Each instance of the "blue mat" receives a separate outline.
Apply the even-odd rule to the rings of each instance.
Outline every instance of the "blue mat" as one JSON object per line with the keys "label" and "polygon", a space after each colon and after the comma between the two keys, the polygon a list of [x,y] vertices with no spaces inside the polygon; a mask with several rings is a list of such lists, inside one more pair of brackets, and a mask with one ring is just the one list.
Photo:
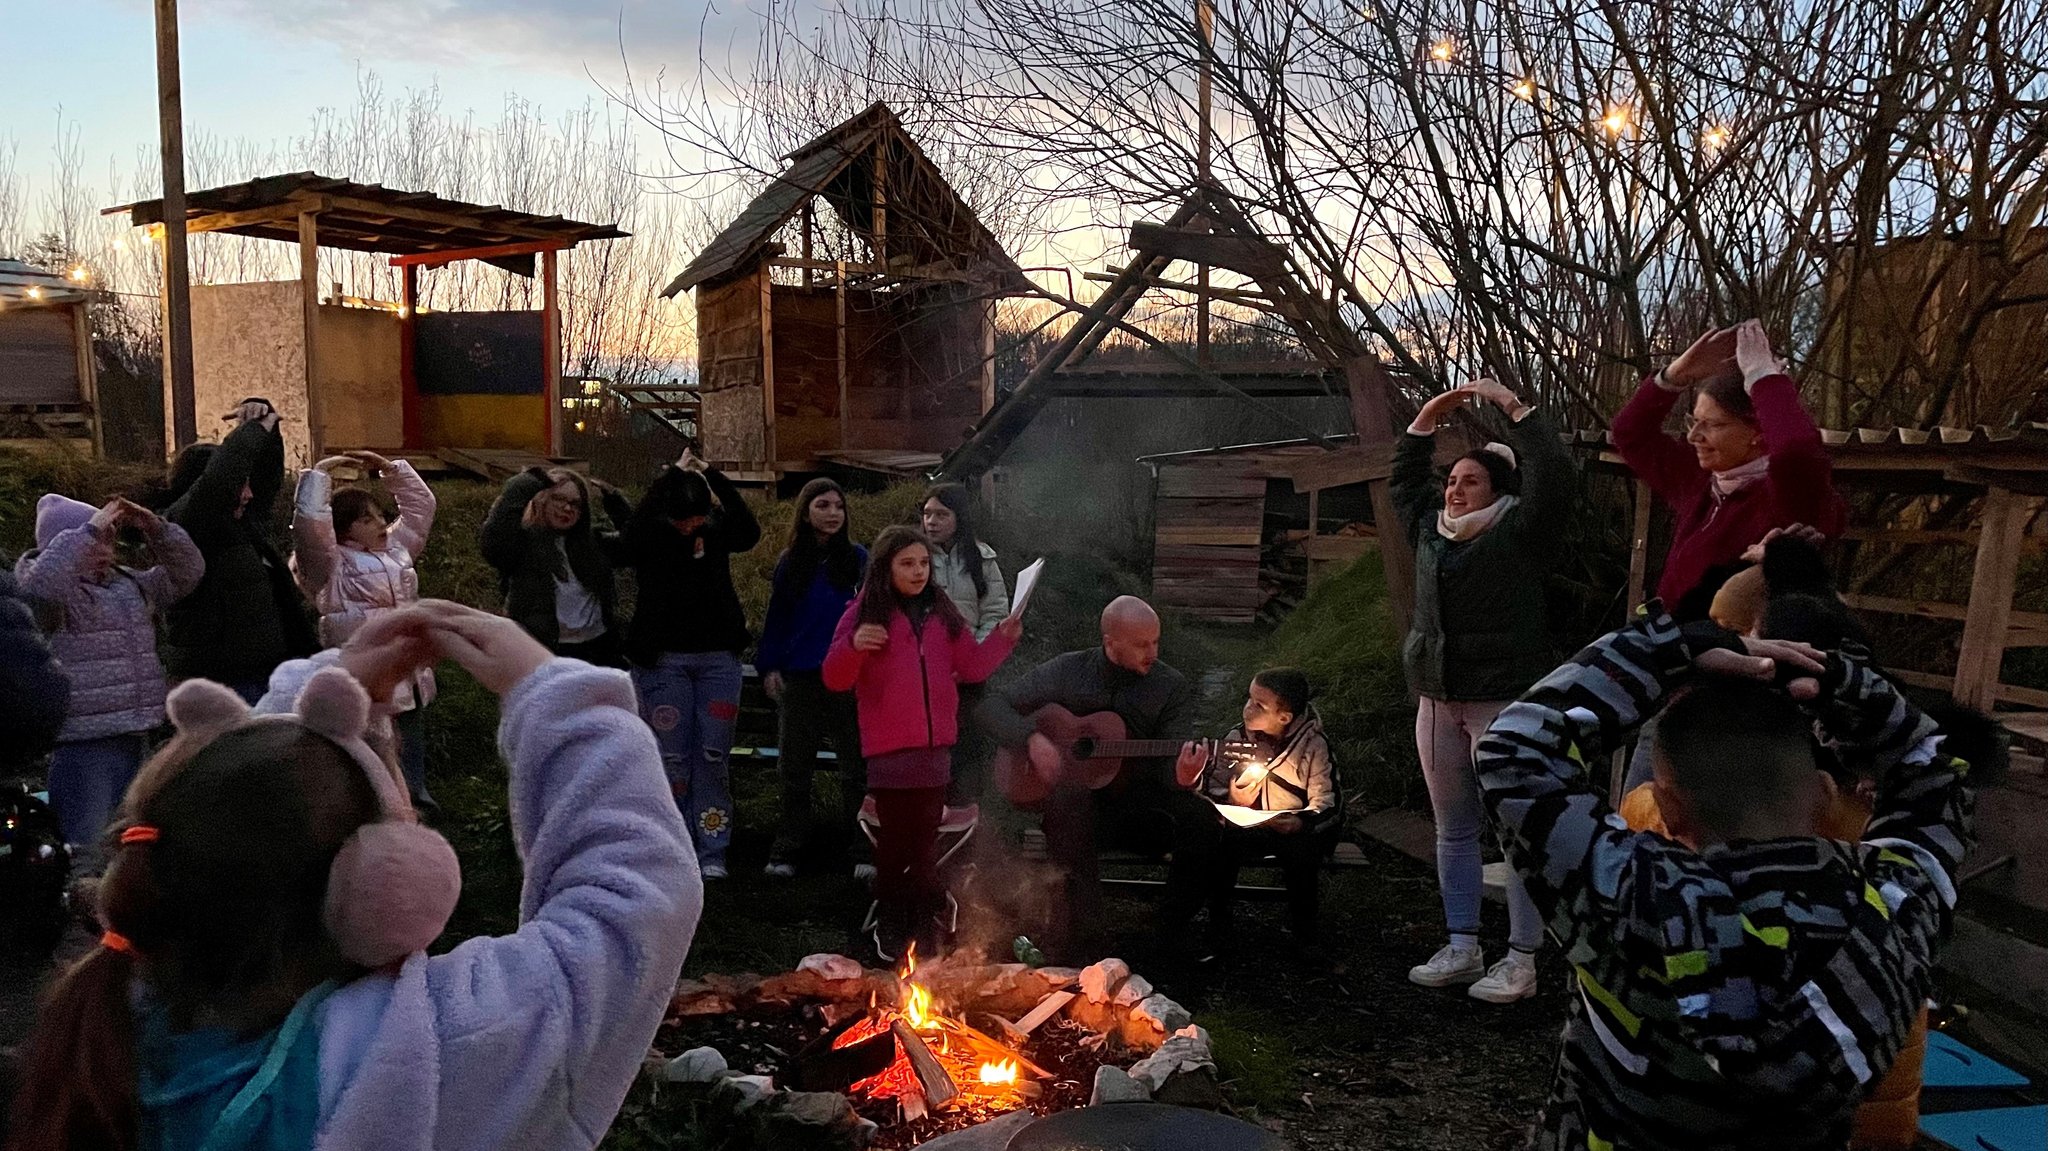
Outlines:
{"label": "blue mat", "polygon": [[2032,1106],[1925,1115],[1919,1120],[1922,1133],[1958,1151],[2035,1151],[2048,1146],[2048,1106]]}
{"label": "blue mat", "polygon": [[1930,1030],[1922,1084],[1928,1088],[2015,1088],[2028,1086],[2031,1082],[2026,1076],[1973,1049],[1942,1032]]}

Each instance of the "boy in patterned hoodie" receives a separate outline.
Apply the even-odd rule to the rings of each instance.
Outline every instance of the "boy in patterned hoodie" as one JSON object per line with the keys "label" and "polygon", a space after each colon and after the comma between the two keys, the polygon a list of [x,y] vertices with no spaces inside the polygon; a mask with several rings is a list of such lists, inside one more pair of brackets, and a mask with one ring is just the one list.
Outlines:
{"label": "boy in patterned hoodie", "polygon": [[[1856,656],[1737,636],[1708,622],[1678,627],[1654,602],[1631,625],[1596,642],[1500,714],[1479,747],[1482,794],[1508,855],[1575,970],[1577,994],[1537,1146],[1579,1149],[1846,1148],[1857,1101],[1900,1051],[1931,985],[1933,950],[1955,907],[1955,875],[1968,848],[1971,804],[1964,763],[1942,753],[1937,727]],[[1584,773],[1660,708],[1655,768],[1671,838],[1627,830]],[[1856,758],[1879,780],[1875,813],[1859,844],[1823,839],[1809,830],[1824,799],[1811,750],[1815,718],[1839,753]]]}

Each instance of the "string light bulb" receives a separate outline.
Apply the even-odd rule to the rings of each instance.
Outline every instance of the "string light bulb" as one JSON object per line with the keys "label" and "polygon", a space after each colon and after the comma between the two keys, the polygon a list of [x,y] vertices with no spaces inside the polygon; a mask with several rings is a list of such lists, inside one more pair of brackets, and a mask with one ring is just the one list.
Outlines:
{"label": "string light bulb", "polygon": [[1430,57],[1439,62],[1448,62],[1454,59],[1456,52],[1456,45],[1451,39],[1445,38],[1437,41],[1430,47]]}
{"label": "string light bulb", "polygon": [[1726,147],[1730,140],[1730,132],[1726,127],[1718,124],[1710,126],[1702,133],[1701,142],[1703,149],[1710,154],[1718,153]]}
{"label": "string light bulb", "polygon": [[1610,107],[1600,121],[1601,126],[1611,135],[1618,137],[1625,135],[1629,132],[1632,125],[1631,109],[1625,104],[1615,104]]}
{"label": "string light bulb", "polygon": [[90,277],[89,270],[81,263],[69,270],[69,277],[73,282],[82,283],[87,282]]}
{"label": "string light bulb", "polygon": [[1533,102],[1535,95],[1535,86],[1533,80],[1523,78],[1515,81],[1510,88],[1511,93],[1517,98],[1525,102]]}
{"label": "string light bulb", "polygon": [[34,300],[40,300],[43,295],[43,289],[39,286],[32,285],[26,288],[26,294],[29,299]]}

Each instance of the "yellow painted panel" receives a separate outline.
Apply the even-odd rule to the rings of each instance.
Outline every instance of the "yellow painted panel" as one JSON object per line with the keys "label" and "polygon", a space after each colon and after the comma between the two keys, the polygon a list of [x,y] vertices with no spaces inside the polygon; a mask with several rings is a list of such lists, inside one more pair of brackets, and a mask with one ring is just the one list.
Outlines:
{"label": "yellow painted panel", "polygon": [[544,396],[470,395],[427,395],[421,397],[423,433],[427,447],[516,449],[547,455]]}

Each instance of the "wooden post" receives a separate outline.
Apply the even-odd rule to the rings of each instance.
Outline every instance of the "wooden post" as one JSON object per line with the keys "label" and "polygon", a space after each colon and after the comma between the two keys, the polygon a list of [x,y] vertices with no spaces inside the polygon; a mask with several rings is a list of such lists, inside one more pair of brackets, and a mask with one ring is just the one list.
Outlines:
{"label": "wooden post", "polygon": [[72,307],[74,323],[74,343],[81,398],[87,409],[92,450],[95,459],[102,459],[105,455],[102,414],[100,410],[97,387],[96,366],[88,301],[81,301]]}
{"label": "wooden post", "polygon": [[841,450],[850,449],[850,389],[848,355],[847,322],[846,266],[844,261],[836,261],[835,266],[836,339],[836,363],[840,433],[839,442]]}
{"label": "wooden post", "polygon": [[[1196,20],[1199,58],[1197,82],[1198,122],[1197,183],[1206,187],[1211,177],[1213,142],[1213,0],[1196,0]],[[1207,263],[1198,267],[1196,358],[1199,364],[1211,363],[1211,327],[1210,304],[1211,268]]]}
{"label": "wooden post", "polygon": [[302,211],[298,216],[306,416],[309,459],[288,466],[304,467],[321,458],[324,451],[324,413],[318,373],[319,325],[318,212]]}
{"label": "wooden post", "polygon": [[406,264],[401,270],[400,355],[401,396],[403,429],[402,442],[407,449],[424,448],[423,404],[418,387],[416,357],[418,297],[418,267]]}
{"label": "wooden post", "polygon": [[807,288],[812,287],[815,281],[814,252],[814,241],[815,223],[814,200],[806,200],[803,207],[801,223],[802,233],[801,248],[804,265],[802,272],[802,283]]}
{"label": "wooden post", "polygon": [[155,18],[160,139],[160,166],[163,189],[163,251],[164,377],[168,386],[172,441],[167,446],[167,456],[197,440],[188,252],[187,248],[185,178],[182,127],[182,93],[176,0],[155,0]]}
{"label": "wooden post", "polygon": [[2007,641],[2022,537],[2028,516],[2028,500],[2013,491],[1995,486],[1988,488],[1981,511],[1980,532],[1967,615],[1959,651],[1953,698],[1962,705],[1988,714],[1996,701],[2002,660]]}
{"label": "wooden post", "polygon": [[[1394,504],[1387,479],[1368,482],[1368,491],[1372,501],[1378,549],[1382,560],[1392,623],[1397,635],[1405,632],[1412,616],[1414,584],[1414,552]],[[1361,445],[1392,444],[1395,434],[1388,405],[1386,374],[1379,362],[1368,355],[1353,355],[1345,365],[1352,421]]]}
{"label": "wooden post", "polygon": [[1653,507],[1653,495],[1647,483],[1640,479],[1632,481],[1633,504],[1632,539],[1629,565],[1628,588],[1629,601],[1624,606],[1624,618],[1647,598],[1647,555]]}
{"label": "wooden post", "polygon": [[878,142],[870,153],[873,165],[871,182],[873,199],[871,211],[871,246],[874,262],[886,269],[888,265],[887,244],[887,159],[885,154],[886,136],[883,142]]}
{"label": "wooden post", "polygon": [[769,268],[764,262],[759,269],[759,313],[761,333],[761,377],[763,424],[763,449],[766,459],[766,470],[772,478],[779,478],[779,457],[776,432],[776,398],[773,341],[773,286]]}
{"label": "wooden post", "polygon": [[563,456],[561,407],[562,343],[557,279],[559,254],[554,249],[542,252],[544,388],[546,396],[545,442],[547,454],[552,457]]}
{"label": "wooden post", "polygon": [[996,340],[995,303],[992,299],[983,304],[981,325],[982,343],[982,356],[980,390],[980,412],[983,416],[994,407],[996,400]]}

